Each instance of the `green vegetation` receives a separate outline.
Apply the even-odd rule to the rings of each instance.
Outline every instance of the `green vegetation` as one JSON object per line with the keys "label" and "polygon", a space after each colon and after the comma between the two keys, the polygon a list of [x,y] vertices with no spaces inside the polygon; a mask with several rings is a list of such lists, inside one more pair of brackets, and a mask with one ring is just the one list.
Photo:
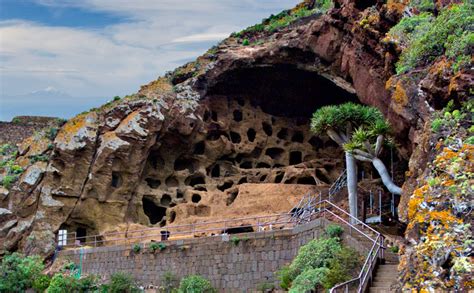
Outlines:
{"label": "green vegetation", "polygon": [[326,235],[331,238],[339,237],[343,234],[344,230],[341,226],[335,224],[331,224],[327,226],[325,230]]}
{"label": "green vegetation", "polygon": [[[284,289],[290,290],[290,292],[306,292],[313,290],[317,287],[328,289],[334,286],[335,284],[349,280],[360,264],[360,258],[357,252],[342,245],[339,237],[327,237],[313,240],[300,248],[298,254],[289,266],[285,266],[277,272],[277,276],[280,281],[280,286]],[[335,225],[325,231],[326,236],[338,230]]]}
{"label": "green vegetation", "polygon": [[388,32],[388,37],[400,45],[402,49],[402,53],[400,59],[396,65],[396,70],[398,74],[404,73],[416,67],[425,65],[444,55],[453,62],[452,69],[456,72],[470,63],[472,51],[474,46],[474,33],[472,30],[472,23],[474,23],[474,4],[469,1],[459,4],[454,4],[442,9],[437,17],[427,11],[433,11],[433,1],[418,0],[420,1],[412,1],[419,11],[425,11],[418,15],[410,16],[406,16],[395,26]]}
{"label": "green vegetation", "polygon": [[390,252],[394,253],[398,253],[399,251],[399,247],[395,245],[396,246],[390,246],[389,248]]}
{"label": "green vegetation", "polygon": [[[157,251],[155,250],[158,250],[162,251],[163,250],[167,247],[165,243],[158,242],[160,243],[155,242],[151,242],[149,246],[149,251],[153,253]],[[141,250],[135,251],[135,245],[134,247],[134,251],[138,253]]]}
{"label": "green vegetation", "polygon": [[132,247],[132,251],[135,253],[139,253],[141,250],[141,245],[139,244],[134,244]]}
{"label": "green vegetation", "polygon": [[4,186],[5,188],[10,189],[14,183],[18,180],[19,176],[25,171],[21,166],[15,164],[15,160],[18,154],[18,148],[15,146],[9,144],[5,144],[0,146],[0,170],[3,169],[5,175],[1,181],[0,180],[0,185]]}
{"label": "green vegetation", "polygon": [[163,274],[160,279],[160,283],[159,292],[166,293],[173,293],[177,292],[177,289],[179,285],[179,278],[173,273],[168,271]]}
{"label": "green vegetation", "polygon": [[435,9],[435,5],[433,0],[410,0],[409,3],[409,7],[416,10],[421,12],[430,11],[434,11]]}
{"label": "green vegetation", "polygon": [[239,242],[240,244],[241,239],[238,237],[234,236],[230,239],[231,243],[235,246],[238,246]]}
{"label": "green vegetation", "polygon": [[0,267],[0,275],[2,279],[0,283],[0,292],[23,292],[30,288],[33,288],[33,284],[36,282],[39,287],[39,280],[41,277],[44,266],[39,256],[31,256],[25,257],[17,252],[3,257]]}
{"label": "green vegetation", "polygon": [[[316,0],[315,7],[314,9],[308,9],[308,7],[303,6],[298,8],[294,10],[287,10],[283,11],[276,15],[272,15],[261,22],[261,23],[251,26],[240,32],[231,34],[233,37],[240,38],[246,36],[252,35],[256,33],[267,32],[273,32],[283,27],[286,27],[297,20],[306,17],[310,16],[317,13],[322,13],[330,9],[333,5],[332,0]],[[244,44],[242,45],[248,45],[251,43],[247,42]]]}
{"label": "green vegetation", "polygon": [[243,46],[248,46],[250,43],[248,39],[247,38],[243,40],[242,43]]}
{"label": "green vegetation", "polygon": [[200,276],[196,275],[191,275],[182,279],[180,283],[179,292],[182,293],[212,293],[217,292],[212,286],[210,282],[206,279]]}
{"label": "green vegetation", "polygon": [[119,272],[120,273],[115,273],[111,275],[111,279],[109,284],[107,285],[106,286],[106,292],[111,293],[120,293],[125,292],[130,293],[141,292],[132,277],[128,274],[123,273]]}
{"label": "green vegetation", "polygon": [[59,128],[55,127],[48,127],[50,128],[46,129],[46,137],[51,140],[53,141],[57,135],[57,134],[59,130]]}
{"label": "green vegetation", "polygon": [[34,155],[29,157],[30,163],[33,164],[40,161],[43,162],[48,162],[49,160],[49,155],[45,154],[41,154],[39,155]]}

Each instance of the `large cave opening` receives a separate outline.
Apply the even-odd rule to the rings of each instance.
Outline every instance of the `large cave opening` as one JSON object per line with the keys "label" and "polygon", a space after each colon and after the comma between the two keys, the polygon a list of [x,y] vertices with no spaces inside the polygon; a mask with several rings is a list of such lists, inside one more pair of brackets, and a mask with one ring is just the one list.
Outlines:
{"label": "large cave opening", "polygon": [[261,66],[241,68],[226,72],[220,76],[214,86],[210,87],[207,92],[208,96],[217,95],[221,95],[231,97],[248,97],[253,106],[259,106],[263,111],[272,115],[295,118],[298,117],[310,117],[314,111],[324,105],[337,104],[348,102],[359,102],[357,96],[337,85],[332,81],[322,76],[316,72],[300,69],[293,65],[283,64],[268,66]]}
{"label": "large cave opening", "polygon": [[152,198],[147,197],[143,197],[142,201],[143,205],[143,210],[145,214],[148,218],[151,224],[153,225],[158,223],[163,224],[165,223],[166,219],[165,219],[167,208],[158,205],[154,202]]}

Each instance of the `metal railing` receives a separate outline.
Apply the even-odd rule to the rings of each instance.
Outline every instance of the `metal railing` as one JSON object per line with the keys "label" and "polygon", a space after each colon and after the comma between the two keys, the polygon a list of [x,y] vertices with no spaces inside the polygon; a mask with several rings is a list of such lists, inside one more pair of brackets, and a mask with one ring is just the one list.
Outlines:
{"label": "metal railing", "polygon": [[296,224],[291,221],[291,213],[276,214],[261,216],[246,217],[231,219],[179,225],[132,230],[105,233],[97,235],[83,236],[78,236],[76,232],[68,233],[62,236],[63,242],[57,239],[59,247],[67,248],[85,246],[91,246],[95,247],[100,246],[120,245],[138,243],[142,241],[152,241],[175,240],[185,239],[209,236],[221,235],[225,233],[231,234],[235,231],[248,232],[256,232],[263,231],[289,229],[293,228]]}
{"label": "metal railing", "polygon": [[[364,263],[358,276],[346,282],[337,285],[330,289],[330,293],[343,292],[347,292],[355,290],[359,293],[364,292],[370,279],[371,279],[376,264],[378,259],[383,259],[385,246],[383,246],[384,240],[383,235],[358,219],[354,217],[328,200],[324,200],[319,203],[319,212],[323,213],[323,217],[328,218],[333,218],[348,226],[350,235],[352,235],[352,230],[357,232],[372,242],[372,245],[368,253]],[[326,216],[326,212],[330,217]]]}

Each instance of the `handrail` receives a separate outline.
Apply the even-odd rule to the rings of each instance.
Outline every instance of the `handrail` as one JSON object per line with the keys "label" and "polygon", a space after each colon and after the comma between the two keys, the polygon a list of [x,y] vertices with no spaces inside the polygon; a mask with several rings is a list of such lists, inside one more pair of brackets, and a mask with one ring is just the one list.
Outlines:
{"label": "handrail", "polygon": [[[272,225],[285,224],[290,223],[290,213],[280,213],[261,216],[245,217],[224,220],[210,221],[205,222],[161,227],[145,228],[147,229],[130,230],[118,232],[112,232],[94,235],[84,236],[77,237],[77,232],[72,232],[64,234],[68,242],[70,241],[68,236],[72,235],[73,244],[62,245],[63,247],[74,246],[76,241],[80,240],[84,240],[80,245],[92,244],[96,245],[107,241],[113,241],[117,240],[149,238],[156,236],[160,236],[162,234],[152,234],[155,232],[161,233],[161,231],[173,231],[173,235],[193,234],[202,233],[233,228],[241,228],[257,226],[257,228]],[[231,224],[239,221],[256,221],[256,224],[242,225],[233,225]],[[126,238],[115,238],[104,240],[100,238],[117,236],[122,234]],[[128,236],[136,233],[142,233],[147,235],[137,236]],[[288,217],[288,220],[282,221],[280,220],[285,217]],[[267,219],[269,220],[260,222],[261,219]],[[195,227],[204,227],[199,229]],[[94,239],[90,241],[86,241],[89,239]],[[212,225],[216,225],[213,228]]]}

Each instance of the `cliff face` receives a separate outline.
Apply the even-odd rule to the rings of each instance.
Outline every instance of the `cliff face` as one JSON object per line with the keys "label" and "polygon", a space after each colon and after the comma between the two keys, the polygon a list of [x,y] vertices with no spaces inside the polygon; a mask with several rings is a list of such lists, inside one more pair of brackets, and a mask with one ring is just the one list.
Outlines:
{"label": "cliff face", "polygon": [[[54,251],[54,235],[60,227],[71,231],[86,230],[88,235],[126,229],[131,225],[168,225],[247,214],[287,211],[301,194],[323,190],[338,177],[344,168],[342,152],[329,138],[313,136],[309,130],[309,120],[315,109],[324,105],[353,101],[378,107],[391,123],[399,145],[399,162],[409,160],[409,167],[399,208],[401,218],[408,222],[407,207],[411,195],[430,167],[431,153],[429,124],[433,111],[446,103],[450,98],[465,99],[473,76],[465,72],[454,76],[448,71],[435,72],[433,64],[412,72],[392,77],[398,54],[397,50],[382,40],[388,31],[401,17],[405,4],[355,1],[336,1],[332,10],[303,17],[275,31],[246,31],[230,37],[196,60],[145,86],[136,94],[110,103],[96,110],[78,115],[63,126],[55,138],[52,150],[43,149],[43,153],[51,152],[49,160],[24,165],[25,171],[16,185],[8,191],[4,190],[0,205],[0,238],[4,244],[3,251],[18,249],[30,254],[36,253],[47,255]],[[312,8],[314,1],[307,1],[295,9]],[[16,161],[25,160],[31,156],[21,151]],[[405,170],[401,162],[398,172],[400,178]]]}

